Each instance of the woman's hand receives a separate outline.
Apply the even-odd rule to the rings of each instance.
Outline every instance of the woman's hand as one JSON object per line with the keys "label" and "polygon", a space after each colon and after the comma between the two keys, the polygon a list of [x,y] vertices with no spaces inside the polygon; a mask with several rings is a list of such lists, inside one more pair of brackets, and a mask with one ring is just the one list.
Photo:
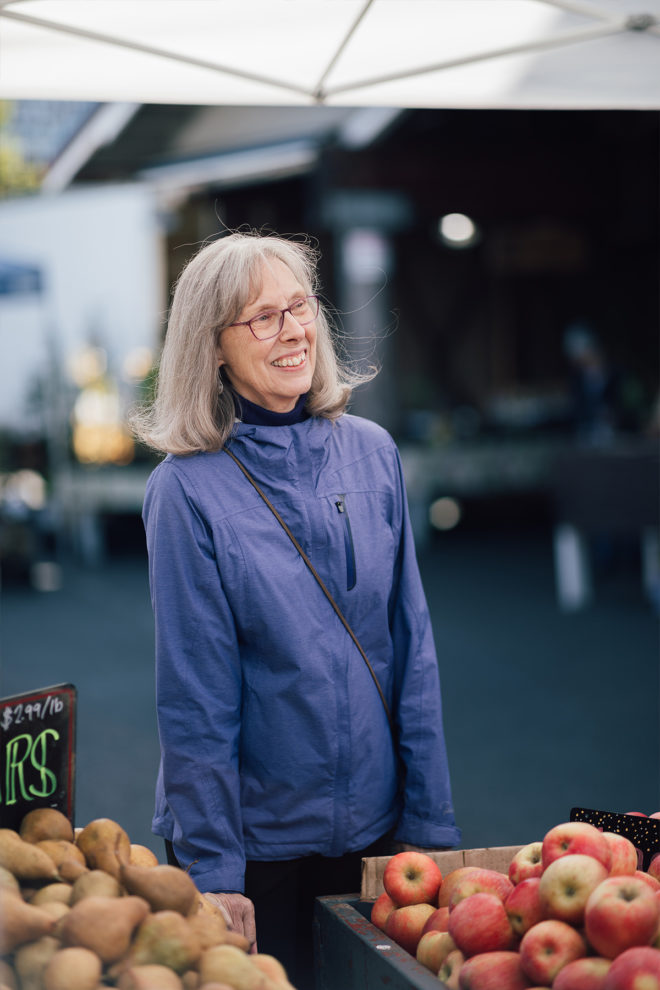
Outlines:
{"label": "woman's hand", "polygon": [[236,932],[245,936],[250,943],[250,952],[256,952],[256,928],[254,906],[251,900],[240,893],[207,893],[203,895],[213,904],[218,907],[224,916],[229,928]]}

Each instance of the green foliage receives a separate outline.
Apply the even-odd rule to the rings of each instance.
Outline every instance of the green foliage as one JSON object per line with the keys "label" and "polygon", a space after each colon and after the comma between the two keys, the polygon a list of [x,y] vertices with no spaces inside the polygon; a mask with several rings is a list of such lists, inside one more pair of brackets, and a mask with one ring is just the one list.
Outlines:
{"label": "green foliage", "polygon": [[42,167],[26,159],[20,140],[12,132],[13,104],[8,101],[0,101],[0,199],[5,199],[35,191],[40,187],[43,171]]}

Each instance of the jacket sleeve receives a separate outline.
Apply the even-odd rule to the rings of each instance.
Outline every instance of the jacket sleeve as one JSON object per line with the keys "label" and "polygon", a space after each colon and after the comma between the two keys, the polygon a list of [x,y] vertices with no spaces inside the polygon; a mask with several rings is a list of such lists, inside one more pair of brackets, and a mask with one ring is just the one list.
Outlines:
{"label": "jacket sleeve", "polygon": [[156,638],[156,696],[161,758],[154,829],[172,840],[176,857],[203,891],[243,891],[245,864],[240,807],[238,760],[241,695],[241,673],[234,621],[225,595],[210,529],[201,515],[189,485],[183,486],[174,465],[166,461],[153,472],[147,487],[144,510]]}
{"label": "jacket sleeve", "polygon": [[390,604],[390,624],[394,647],[395,667],[393,712],[398,736],[399,753],[405,767],[405,785],[402,810],[395,836],[395,840],[427,848],[460,845],[461,834],[455,823],[443,726],[440,678],[429,611],[420,576],[409,515],[401,461],[396,451],[396,468],[400,492],[400,516],[401,536]]}

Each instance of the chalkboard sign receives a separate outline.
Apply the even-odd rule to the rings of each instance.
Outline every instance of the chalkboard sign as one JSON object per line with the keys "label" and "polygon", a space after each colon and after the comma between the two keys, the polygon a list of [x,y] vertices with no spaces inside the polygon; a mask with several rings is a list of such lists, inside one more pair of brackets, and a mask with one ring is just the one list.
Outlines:
{"label": "chalkboard sign", "polygon": [[0,699],[0,826],[17,830],[25,814],[34,808],[51,807],[64,813],[74,825],[75,740],[77,691],[73,684],[61,684]]}

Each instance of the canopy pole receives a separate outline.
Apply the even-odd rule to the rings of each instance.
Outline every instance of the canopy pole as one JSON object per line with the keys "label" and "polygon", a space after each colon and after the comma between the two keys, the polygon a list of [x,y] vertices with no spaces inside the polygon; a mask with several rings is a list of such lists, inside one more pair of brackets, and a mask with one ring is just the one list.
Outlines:
{"label": "canopy pole", "polygon": [[627,19],[604,25],[563,34],[551,39],[541,39],[537,41],[481,52],[389,74],[385,74],[330,87],[323,94],[324,99],[346,92],[436,72],[493,59],[542,51],[582,42],[596,40],[612,35],[630,31],[630,26]]}
{"label": "canopy pole", "polygon": [[0,7],[0,17],[96,42],[142,53],[232,76],[312,98],[315,95],[305,88],[237,68],[232,68],[218,63],[181,54],[157,47],[133,41],[116,36],[51,21],[47,19],[19,13]]}
{"label": "canopy pole", "polygon": [[356,18],[354,22],[347,32],[343,40],[330,60],[325,70],[322,74],[314,91],[314,96],[317,102],[322,103],[324,98],[323,88],[324,82],[344,51],[372,4],[374,0],[366,0],[363,7]]}

